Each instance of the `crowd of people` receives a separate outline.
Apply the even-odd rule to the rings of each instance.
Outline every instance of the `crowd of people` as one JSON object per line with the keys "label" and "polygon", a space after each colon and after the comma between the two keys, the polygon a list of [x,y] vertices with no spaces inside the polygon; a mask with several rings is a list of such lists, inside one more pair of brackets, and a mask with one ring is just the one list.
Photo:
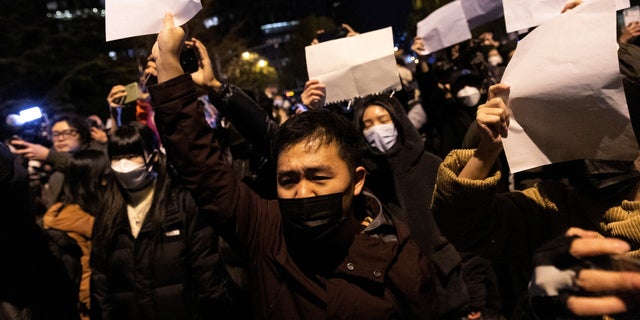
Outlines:
{"label": "crowd of people", "polygon": [[[49,125],[50,146],[15,138],[0,144],[0,195],[9,208],[0,224],[4,268],[0,276],[0,319],[235,319],[258,318],[293,319],[565,319],[611,315],[617,319],[638,318],[640,303],[640,173],[639,162],[585,159],[547,166],[544,170],[510,175],[501,141],[507,136],[511,112],[507,104],[510,86],[499,81],[515,48],[514,40],[499,41],[490,32],[437,53],[434,60],[422,55],[412,69],[397,61],[402,90],[363,96],[347,103],[325,104],[326,85],[316,79],[309,79],[297,101],[289,101],[272,86],[256,98],[233,84],[216,79],[205,43],[187,38],[168,13],[139,82],[140,93],[129,108],[124,103],[128,88],[116,84],[106,96],[112,115],[107,129],[99,118],[70,114],[58,114]],[[636,122],[640,82],[640,31],[632,25],[620,36],[618,57],[632,122]],[[185,74],[178,57],[185,46],[198,52],[199,69]],[[412,51],[424,52],[423,39],[414,39]],[[346,37],[358,34],[349,25],[343,25]],[[567,11],[581,1],[570,1]]]}

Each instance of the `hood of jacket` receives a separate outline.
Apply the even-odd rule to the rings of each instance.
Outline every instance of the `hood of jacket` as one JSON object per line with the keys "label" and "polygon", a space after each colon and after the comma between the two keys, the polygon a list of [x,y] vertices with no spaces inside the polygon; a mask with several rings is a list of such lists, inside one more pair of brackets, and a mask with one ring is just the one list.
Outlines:
{"label": "hood of jacket", "polygon": [[418,161],[424,152],[424,145],[421,137],[418,131],[411,123],[402,105],[397,99],[382,95],[376,95],[367,97],[358,102],[354,108],[354,124],[359,132],[365,131],[362,119],[364,112],[368,106],[375,105],[382,107],[389,112],[394,125],[398,133],[398,137],[395,145],[384,153],[375,148],[368,145],[365,155],[365,166],[369,173],[373,173],[384,168],[385,170],[390,169],[395,173],[401,173],[409,170],[416,161]]}

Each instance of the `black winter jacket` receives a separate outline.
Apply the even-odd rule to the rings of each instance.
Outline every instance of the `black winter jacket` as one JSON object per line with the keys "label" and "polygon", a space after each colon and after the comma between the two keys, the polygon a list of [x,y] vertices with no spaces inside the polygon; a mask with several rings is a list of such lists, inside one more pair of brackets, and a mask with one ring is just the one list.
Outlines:
{"label": "black winter jacket", "polygon": [[[105,252],[92,251],[91,303],[92,319],[188,319],[211,318],[218,308],[220,294],[217,276],[221,274],[218,269],[217,238],[210,226],[200,219],[194,201],[183,188],[170,188],[168,196],[170,200],[161,232],[153,232],[149,218],[145,220],[137,238],[132,237],[129,223],[124,212],[116,231]],[[93,233],[101,232],[101,225],[96,220]]]}

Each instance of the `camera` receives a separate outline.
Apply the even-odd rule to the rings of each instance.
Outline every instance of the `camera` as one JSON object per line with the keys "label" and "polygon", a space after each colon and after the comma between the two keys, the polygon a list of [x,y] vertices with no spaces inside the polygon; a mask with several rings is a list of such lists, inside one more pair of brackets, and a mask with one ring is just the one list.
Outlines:
{"label": "camera", "polygon": [[38,106],[23,109],[17,114],[11,114],[7,116],[6,122],[7,124],[6,131],[11,137],[5,140],[6,144],[11,144],[11,140],[22,140],[46,146],[50,145],[49,133],[48,129],[49,125],[48,117],[42,111]]}
{"label": "camera", "polygon": [[332,40],[346,37],[348,33],[347,29],[343,27],[327,31],[317,34],[317,39],[319,42],[323,42]]}
{"label": "camera", "polygon": [[199,62],[198,55],[195,48],[187,48],[182,51],[180,55],[180,63],[184,72],[187,73],[191,73],[196,72],[199,68]]}

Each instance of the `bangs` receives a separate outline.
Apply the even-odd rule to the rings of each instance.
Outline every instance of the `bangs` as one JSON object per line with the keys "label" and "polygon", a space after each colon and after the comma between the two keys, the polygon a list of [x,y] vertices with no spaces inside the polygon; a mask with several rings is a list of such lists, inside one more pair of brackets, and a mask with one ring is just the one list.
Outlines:
{"label": "bangs", "polygon": [[113,159],[114,158],[126,156],[145,156],[145,152],[144,143],[141,136],[135,128],[126,126],[121,126],[111,137],[108,146],[109,157]]}

